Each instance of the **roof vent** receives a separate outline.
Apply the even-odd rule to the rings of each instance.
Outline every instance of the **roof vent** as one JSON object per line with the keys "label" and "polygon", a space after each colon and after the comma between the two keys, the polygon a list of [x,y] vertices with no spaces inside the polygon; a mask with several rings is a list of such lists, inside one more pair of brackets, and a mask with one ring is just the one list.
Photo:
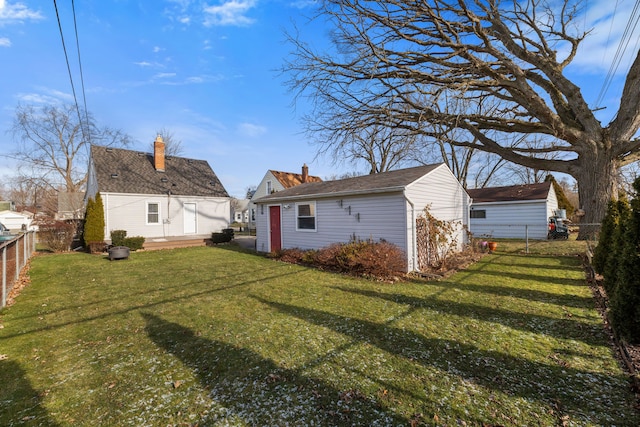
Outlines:
{"label": "roof vent", "polygon": [[137,152],[138,157],[139,156],[143,156],[147,154],[143,152],[142,152]]}
{"label": "roof vent", "polygon": [[162,177],[161,180],[161,182],[168,182],[168,179],[166,177]]}
{"label": "roof vent", "polygon": [[111,178],[118,178],[118,173],[112,173],[111,176]]}
{"label": "roof vent", "polygon": [[188,164],[189,163],[193,163],[193,159],[187,159]]}
{"label": "roof vent", "polygon": [[114,150],[112,148],[108,147],[106,148],[106,152],[111,152]]}

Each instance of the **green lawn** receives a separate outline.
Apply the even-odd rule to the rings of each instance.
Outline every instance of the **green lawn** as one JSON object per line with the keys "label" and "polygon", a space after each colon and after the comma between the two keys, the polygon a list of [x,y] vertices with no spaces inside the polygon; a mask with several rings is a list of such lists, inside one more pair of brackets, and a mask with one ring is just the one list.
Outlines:
{"label": "green lawn", "polygon": [[0,313],[0,425],[133,425],[137,426],[228,425],[345,425],[379,426],[400,425],[606,425],[640,425],[629,383],[610,349],[577,256],[524,255],[515,251],[502,250],[444,281],[387,284],[361,280],[286,264],[221,246],[133,253],[128,260],[110,261],[100,256],[81,254],[43,255],[32,259],[31,282],[13,305]]}

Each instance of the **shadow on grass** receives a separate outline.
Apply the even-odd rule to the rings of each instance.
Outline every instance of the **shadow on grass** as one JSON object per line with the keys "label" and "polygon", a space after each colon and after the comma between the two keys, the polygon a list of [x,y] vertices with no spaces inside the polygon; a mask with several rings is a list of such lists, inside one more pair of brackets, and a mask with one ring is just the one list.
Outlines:
{"label": "shadow on grass", "polygon": [[[492,285],[466,284],[458,282],[440,281],[431,281],[428,286],[441,287],[447,289],[455,289],[483,294],[512,297],[522,299],[528,301],[535,301],[560,306],[584,309],[589,309],[594,307],[593,297],[584,297],[571,294],[560,294],[530,289],[525,289],[516,287],[512,287]],[[464,273],[457,273],[462,277]],[[417,280],[416,283],[422,283]]]}
{"label": "shadow on grass", "polygon": [[[129,306],[116,310],[113,305],[105,306],[112,299],[101,300],[96,303],[90,302],[81,306],[73,306],[52,310],[48,312],[39,312],[25,316],[16,317],[16,321],[32,318],[46,321],[49,314],[53,314],[73,309],[77,319],[42,325],[42,321],[31,323],[33,327],[16,333],[3,335],[3,338],[11,338],[37,332],[53,330],[57,328],[85,323],[121,315],[142,309],[146,309],[166,304],[170,304],[221,292],[236,288],[245,287],[257,283],[293,275],[300,274],[302,271],[288,271],[280,274],[275,274],[224,286],[220,286],[210,289],[192,292],[187,291],[183,294],[179,295],[168,293],[166,288],[149,290],[144,292],[157,294],[163,298],[142,303],[138,302],[139,298],[126,299]],[[83,312],[82,308],[89,308],[96,305],[106,311],[99,314],[94,314],[79,318]],[[181,283],[177,288],[191,290],[192,283]]]}
{"label": "shadow on grass", "polygon": [[408,421],[384,410],[373,400],[357,394],[348,394],[351,390],[338,390],[318,379],[307,377],[296,370],[283,368],[251,351],[222,342],[196,336],[192,330],[149,313],[142,313],[146,323],[146,333],[155,344],[180,360],[196,374],[202,386],[210,392],[210,398],[221,407],[208,416],[218,421],[227,420],[232,422],[238,419],[249,425],[332,425],[341,426],[370,425],[372,420],[378,420],[384,425],[407,425]]}
{"label": "shadow on grass", "polygon": [[413,308],[424,308],[438,312],[464,317],[472,318],[491,323],[498,323],[513,329],[542,335],[546,335],[561,339],[581,341],[589,345],[600,345],[606,340],[601,324],[585,323],[578,320],[573,317],[569,319],[562,319],[532,314],[525,314],[508,310],[467,303],[455,302],[433,298],[420,298],[398,294],[392,294],[349,288],[333,287],[345,292],[388,301],[409,306]]}
{"label": "shadow on grass", "polygon": [[497,351],[480,349],[468,344],[463,344],[453,340],[426,337],[408,330],[368,321],[349,318],[318,310],[270,301],[255,297],[259,301],[281,312],[313,324],[328,328],[350,337],[356,342],[368,343],[382,350],[417,362],[426,367],[433,367],[460,378],[503,393],[537,401],[551,409],[556,408],[570,415],[571,419],[577,422],[589,414],[589,421],[599,424],[607,424],[601,417],[609,416],[612,410],[606,406],[611,403],[610,397],[620,393],[619,387],[626,382],[622,377],[612,382],[613,376],[600,374],[564,366],[557,366],[514,357]]}
{"label": "shadow on grass", "polygon": [[0,360],[0,405],[0,425],[50,426],[54,427],[58,425],[50,416],[46,409],[42,405],[42,394],[33,388],[24,371],[17,362],[5,360]]}

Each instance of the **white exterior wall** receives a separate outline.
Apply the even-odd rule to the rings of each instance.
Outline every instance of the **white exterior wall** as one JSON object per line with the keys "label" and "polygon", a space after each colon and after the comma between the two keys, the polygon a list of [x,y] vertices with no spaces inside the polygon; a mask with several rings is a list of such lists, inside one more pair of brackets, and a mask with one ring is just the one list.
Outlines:
{"label": "white exterior wall", "polygon": [[[376,241],[384,239],[400,247],[406,252],[407,240],[405,231],[406,227],[404,220],[406,216],[404,199],[400,192],[392,193],[361,196],[352,196],[333,198],[308,199],[291,202],[265,205],[263,210],[259,204],[256,213],[257,245],[257,251],[270,252],[269,220],[269,206],[277,205],[281,207],[282,248],[316,249],[328,246],[333,243],[349,242],[353,236],[362,240],[372,239]],[[296,203],[307,203],[315,201],[316,209],[316,231],[296,231]]]}
{"label": "white exterior wall", "polygon": [[[423,213],[425,207],[429,205],[431,212],[437,219],[460,222],[457,238],[460,248],[467,241],[463,225],[468,225],[469,196],[450,171],[443,165],[407,187],[404,193],[400,191],[389,193],[375,193],[367,195],[314,199],[310,197],[294,202],[279,202],[271,204],[259,204],[256,211],[257,251],[270,252],[269,217],[269,206],[281,206],[282,248],[318,249],[334,243],[349,242],[353,236],[363,240],[371,238],[375,241],[383,239],[398,246],[406,253],[409,272],[415,270],[414,256],[415,236],[415,219]],[[296,203],[316,202],[316,231],[296,231]]]}
{"label": "white exterior wall", "polygon": [[274,177],[271,171],[267,171],[267,172],[260,183],[257,187],[255,192],[253,196],[248,205],[248,220],[250,224],[254,223],[252,219],[252,210],[256,211],[255,212],[255,227],[258,228],[257,224],[259,221],[257,209],[259,208],[254,201],[269,194],[267,191],[268,186],[267,182],[271,181],[272,190],[277,192],[283,190],[284,188],[280,182]]}
{"label": "white exterior wall", "polygon": [[[101,193],[105,214],[105,239],[109,242],[111,230],[126,230],[128,237],[142,236],[146,238],[160,238],[185,235],[184,208],[184,203],[196,203],[196,229],[194,234],[207,234],[220,231],[229,226],[230,199],[220,197],[200,197],[133,194]],[[149,202],[159,204],[159,224],[147,224],[147,206]]]}
{"label": "white exterior wall", "polygon": [[[407,197],[413,204],[413,213],[409,204],[407,210],[407,232],[410,233],[409,240],[414,241],[412,224],[415,224],[415,219],[424,215],[424,209],[428,206],[430,214],[439,220],[456,222],[457,231],[454,237],[458,244],[457,250],[461,250],[467,242],[467,234],[464,228],[469,226],[468,214],[470,205],[470,198],[460,183],[446,166],[442,165],[407,187],[406,193]],[[414,264],[413,257],[415,249],[412,244],[409,250],[410,267]]]}
{"label": "white exterior wall", "polygon": [[486,210],[486,218],[471,218],[471,233],[477,238],[483,236],[498,238],[519,238],[524,239],[527,235],[531,239],[546,239],[549,207],[546,201],[506,202],[473,203],[472,210]]}

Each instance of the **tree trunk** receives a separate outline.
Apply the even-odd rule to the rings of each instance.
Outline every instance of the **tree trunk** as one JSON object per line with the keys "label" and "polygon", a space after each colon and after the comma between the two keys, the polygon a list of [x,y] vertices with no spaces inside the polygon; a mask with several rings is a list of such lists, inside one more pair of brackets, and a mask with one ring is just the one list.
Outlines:
{"label": "tree trunk", "polygon": [[618,173],[618,165],[616,160],[601,154],[587,157],[582,165],[572,174],[577,181],[580,207],[585,212],[580,222],[581,225],[578,236],[578,240],[593,240],[597,238],[601,222],[605,215],[608,203],[613,197],[617,198],[616,185]]}

